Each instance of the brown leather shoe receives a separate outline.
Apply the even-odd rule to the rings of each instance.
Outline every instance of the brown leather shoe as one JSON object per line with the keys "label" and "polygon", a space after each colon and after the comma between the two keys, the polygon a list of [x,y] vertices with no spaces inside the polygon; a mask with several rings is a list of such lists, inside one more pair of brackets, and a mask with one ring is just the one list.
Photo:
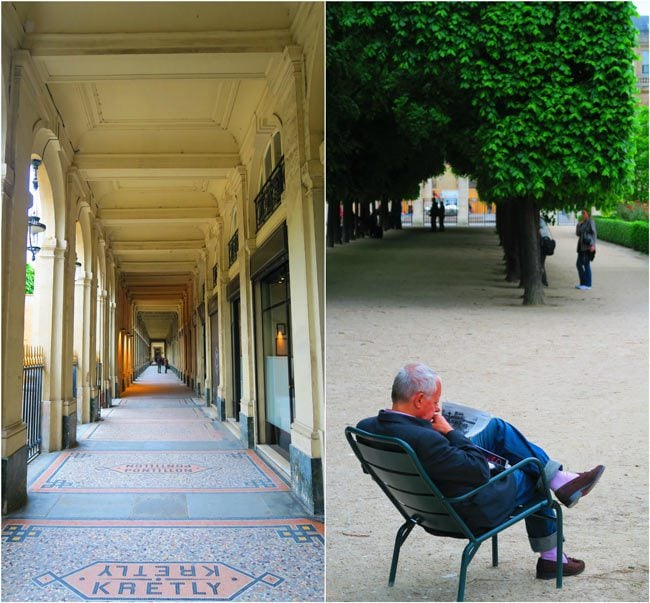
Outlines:
{"label": "brown leather shoe", "polygon": [[562,504],[570,508],[576,505],[581,497],[587,495],[597,483],[605,469],[604,465],[599,465],[587,472],[579,473],[577,477],[555,491],[555,495]]}
{"label": "brown leather shoe", "polygon": [[[539,558],[537,563],[536,572],[536,579],[552,579],[556,578],[556,561],[552,561]],[[584,561],[568,557],[567,558],[567,562],[562,564],[564,577],[577,575],[583,572],[585,568],[585,564]]]}

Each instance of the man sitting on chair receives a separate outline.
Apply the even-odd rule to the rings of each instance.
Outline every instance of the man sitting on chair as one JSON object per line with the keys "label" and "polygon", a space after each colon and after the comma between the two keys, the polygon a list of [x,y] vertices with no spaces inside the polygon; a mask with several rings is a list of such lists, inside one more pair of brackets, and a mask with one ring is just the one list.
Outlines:
{"label": "man sitting on chair", "polygon": [[[516,428],[499,418],[493,418],[483,430],[469,439],[450,425],[440,412],[441,378],[425,364],[407,364],[397,373],[392,388],[392,409],[381,410],[378,416],[362,420],[356,427],[370,433],[400,438],[412,447],[425,470],[445,497],[459,497],[490,480],[490,466],[480,447],[502,456],[512,465],[528,457],[536,457],[544,466],[544,472],[551,489],[563,506],[572,507],[596,485],[605,468],[600,464],[590,471],[578,474],[564,471],[561,464],[551,459],[543,449],[527,440]],[[538,465],[528,465],[495,482],[468,500],[454,507],[472,530],[484,531],[500,524],[510,516],[517,506],[525,504],[540,496],[542,482]],[[541,579],[555,579],[557,557],[555,545],[557,528],[555,513],[549,508],[539,512],[543,517],[528,516],[525,521],[532,551],[540,553],[535,576]],[[563,556],[563,576],[571,576],[581,573],[585,566],[583,561]]]}

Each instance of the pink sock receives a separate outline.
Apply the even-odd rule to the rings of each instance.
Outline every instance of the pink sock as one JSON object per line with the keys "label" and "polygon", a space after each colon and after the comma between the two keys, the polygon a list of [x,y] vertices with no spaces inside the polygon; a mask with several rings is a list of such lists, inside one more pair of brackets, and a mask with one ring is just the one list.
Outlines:
{"label": "pink sock", "polygon": [[555,491],[569,482],[578,477],[578,474],[566,471],[558,470],[555,476],[551,479],[549,483],[551,490]]}
{"label": "pink sock", "polygon": [[[540,553],[540,558],[551,561],[557,561],[557,549],[555,546],[554,548],[544,552]],[[566,563],[568,561],[567,557],[563,552],[563,563]]]}

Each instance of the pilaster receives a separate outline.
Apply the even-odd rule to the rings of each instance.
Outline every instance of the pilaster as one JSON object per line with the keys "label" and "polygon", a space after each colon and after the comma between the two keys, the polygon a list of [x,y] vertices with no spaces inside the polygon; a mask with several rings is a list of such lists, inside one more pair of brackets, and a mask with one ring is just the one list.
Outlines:
{"label": "pilaster", "polygon": [[239,241],[239,250],[238,255],[240,287],[240,328],[242,364],[241,368],[243,381],[240,418],[241,437],[244,444],[251,449],[254,445],[255,439],[254,432],[255,398],[255,365],[254,342],[254,307],[250,277],[250,259],[255,249],[254,216],[248,201],[248,175],[245,167],[241,165],[237,167],[239,182],[239,189],[236,194],[237,206]]}

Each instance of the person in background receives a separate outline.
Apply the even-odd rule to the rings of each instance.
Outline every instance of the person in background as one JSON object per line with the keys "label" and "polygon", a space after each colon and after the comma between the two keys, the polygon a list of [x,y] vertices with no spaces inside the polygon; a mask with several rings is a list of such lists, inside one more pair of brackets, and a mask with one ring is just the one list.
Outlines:
{"label": "person in background", "polygon": [[435,196],[432,200],[431,206],[429,210],[430,222],[431,231],[436,233],[437,229],[438,208]]}
{"label": "person in background", "polygon": [[539,227],[540,241],[541,266],[542,272],[542,282],[544,286],[548,287],[548,281],[545,266],[546,257],[553,254],[556,244],[551,234],[547,224],[544,218],[540,217],[540,223]]}
{"label": "person in background", "polygon": [[439,226],[440,231],[443,232],[444,230],[445,208],[444,200],[440,199],[438,208]]}
{"label": "person in background", "polygon": [[595,257],[596,245],[596,226],[588,210],[583,209],[581,219],[576,226],[576,236],[578,237],[577,250],[577,260],[576,264],[579,276],[580,283],[575,288],[589,291],[592,287],[592,276],[590,264]]}

